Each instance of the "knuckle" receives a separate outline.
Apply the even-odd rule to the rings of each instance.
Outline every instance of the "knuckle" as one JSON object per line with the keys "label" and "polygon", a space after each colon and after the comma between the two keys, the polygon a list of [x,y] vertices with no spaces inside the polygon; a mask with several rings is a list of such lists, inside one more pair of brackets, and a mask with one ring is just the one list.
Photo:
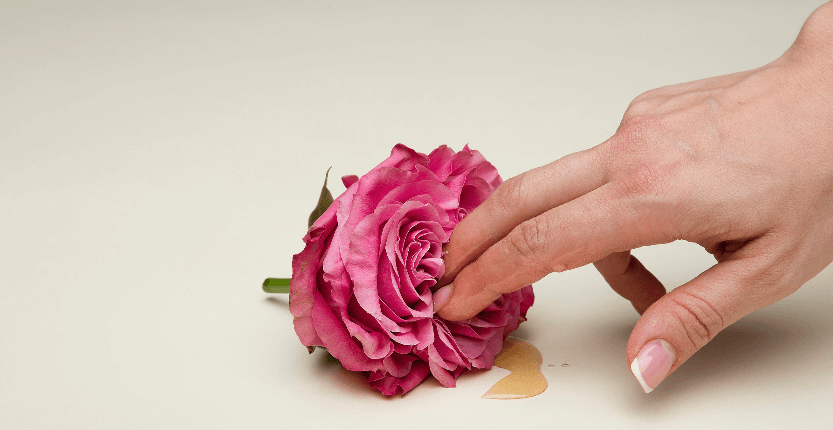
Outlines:
{"label": "knuckle", "polygon": [[651,99],[652,95],[649,91],[636,97],[629,105],[625,111],[622,122],[623,124],[627,124],[638,118],[648,115],[652,111],[655,104]]}
{"label": "knuckle", "polygon": [[635,109],[629,106],[624,113],[621,121],[620,130],[626,127],[638,118],[640,116],[636,113]]}
{"label": "knuckle", "polygon": [[522,223],[515,228],[507,237],[507,244],[512,252],[516,253],[526,260],[537,260],[543,253],[546,235],[546,229],[543,223],[533,218]]}
{"label": "knuckle", "polygon": [[644,92],[635,97],[631,103],[631,104],[635,104],[641,102],[642,102],[650,98],[657,96],[657,89],[653,89]]}
{"label": "knuckle", "polygon": [[[785,262],[807,260],[801,257],[802,251],[790,245],[789,252],[771,254],[762,259],[757,268],[747,275],[743,282],[748,285],[752,286],[750,293],[750,300],[762,307],[784,298],[795,292],[806,280],[798,274],[793,265]],[[807,264],[800,264],[801,267]]]}
{"label": "knuckle", "polygon": [[773,264],[764,276],[764,285],[768,286],[772,296],[777,300],[784,298],[795,292],[803,284],[802,279],[799,279],[795,272],[791,271],[789,266],[782,264]]}
{"label": "knuckle", "polygon": [[621,184],[627,194],[634,195],[656,195],[661,194],[665,186],[666,179],[659,166],[649,162],[643,163],[621,178]]}
{"label": "knuckle", "polygon": [[658,128],[661,118],[658,116],[639,115],[637,118],[629,122],[626,126],[622,128],[619,134],[620,142],[632,148],[643,145],[649,142],[654,135],[658,134]]}
{"label": "knuckle", "polygon": [[502,183],[494,192],[494,204],[496,208],[504,213],[510,213],[520,207],[524,204],[526,192],[523,176],[517,176],[509,179]]}
{"label": "knuckle", "polygon": [[682,330],[685,335],[695,350],[701,348],[712,339],[725,327],[725,321],[723,317],[709,301],[697,296],[683,291],[680,291],[670,297],[675,305],[674,310],[675,316],[682,326]]}
{"label": "knuckle", "polygon": [[661,135],[663,116],[650,116],[628,117],[626,113],[626,117],[622,124],[613,137],[607,141],[605,145],[607,158],[615,160],[631,160],[635,158],[651,152],[651,147],[656,145],[654,143],[656,137]]}
{"label": "knuckle", "polygon": [[[661,201],[663,197],[671,192],[673,179],[669,171],[670,167],[651,161],[643,161],[637,165],[628,169],[615,177],[613,182],[614,198],[631,201],[635,198],[642,203],[652,202],[655,204]],[[642,210],[646,210],[649,206],[639,205]]]}

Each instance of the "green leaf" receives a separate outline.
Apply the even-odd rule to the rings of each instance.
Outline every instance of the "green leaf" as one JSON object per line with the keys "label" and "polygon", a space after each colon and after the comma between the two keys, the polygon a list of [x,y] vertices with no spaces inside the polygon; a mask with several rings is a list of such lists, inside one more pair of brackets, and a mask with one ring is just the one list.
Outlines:
{"label": "green leaf", "polygon": [[290,292],[290,279],[282,278],[266,278],[263,283],[263,291],[270,293],[281,293],[286,294]]}
{"label": "green leaf", "polygon": [[334,200],[332,195],[327,186],[328,175],[331,168],[330,166],[327,171],[325,175],[325,180],[319,198],[317,205],[310,215],[308,222],[308,229],[312,226],[315,221],[327,210]]}

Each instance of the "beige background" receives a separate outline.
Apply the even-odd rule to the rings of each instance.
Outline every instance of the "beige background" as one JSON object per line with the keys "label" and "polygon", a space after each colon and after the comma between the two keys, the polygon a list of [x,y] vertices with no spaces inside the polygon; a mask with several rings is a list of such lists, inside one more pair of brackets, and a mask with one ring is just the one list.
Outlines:
{"label": "beige background", "polygon": [[[441,144],[479,148],[506,178],[602,141],[612,134],[631,98],[650,88],[758,67],[774,59],[788,47],[819,0],[748,1],[300,2],[262,1],[0,2],[0,427],[10,429],[281,428],[673,428],[830,427],[833,398],[833,269],[829,268],[794,295],[729,327],[649,396],[643,393],[629,371],[623,350],[637,315],[590,266],[548,277],[536,284],[537,303],[519,334],[543,352],[550,387],[542,396],[522,401],[486,401],[478,397],[507,372],[499,369],[462,377],[454,390],[429,380],[403,398],[384,399],[356,376],[307,353],[294,336],[285,297],[268,297],[259,290],[264,276],[290,276],[290,257],[301,249],[305,223],[326,168],[333,165],[332,178],[369,171],[399,141],[426,153]],[[669,288],[680,285],[714,263],[711,256],[692,244],[678,243],[635,251]]]}

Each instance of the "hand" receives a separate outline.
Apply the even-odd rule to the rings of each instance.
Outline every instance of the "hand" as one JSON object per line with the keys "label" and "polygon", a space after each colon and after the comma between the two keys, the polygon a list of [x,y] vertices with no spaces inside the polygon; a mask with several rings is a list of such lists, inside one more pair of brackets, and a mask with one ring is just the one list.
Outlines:
{"label": "hand", "polygon": [[[792,47],[779,59],[759,69],[651,90],[637,97],[627,110],[616,134],[604,143],[510,179],[456,227],[447,246],[446,273],[440,285],[454,282],[434,293],[440,316],[453,321],[470,318],[502,294],[537,281],[549,273],[565,271],[593,262],[608,283],[642,314],[629,339],[626,359],[645,390],[650,391],[721,330],[746,315],[789,295],[833,262],[833,3],[824,4],[808,20]],[[662,285],[629,251],[640,246],[668,243],[679,239],[695,242],[714,255],[718,263],[689,282],[667,293]]]}

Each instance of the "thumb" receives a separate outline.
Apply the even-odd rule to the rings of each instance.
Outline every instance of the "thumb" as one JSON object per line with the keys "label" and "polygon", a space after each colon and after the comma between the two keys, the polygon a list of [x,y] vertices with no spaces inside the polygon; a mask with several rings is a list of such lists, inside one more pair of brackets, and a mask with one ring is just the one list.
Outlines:
{"label": "thumb", "polygon": [[627,348],[627,358],[633,373],[646,393],[650,392],[698,350],[710,341],[721,330],[746,315],[773,302],[777,298],[762,297],[760,293],[773,290],[761,284],[766,283],[765,271],[762,265],[755,264],[751,259],[724,260],[701,274],[691,281],[669,292],[649,307],[638,321],[630,337]]}

